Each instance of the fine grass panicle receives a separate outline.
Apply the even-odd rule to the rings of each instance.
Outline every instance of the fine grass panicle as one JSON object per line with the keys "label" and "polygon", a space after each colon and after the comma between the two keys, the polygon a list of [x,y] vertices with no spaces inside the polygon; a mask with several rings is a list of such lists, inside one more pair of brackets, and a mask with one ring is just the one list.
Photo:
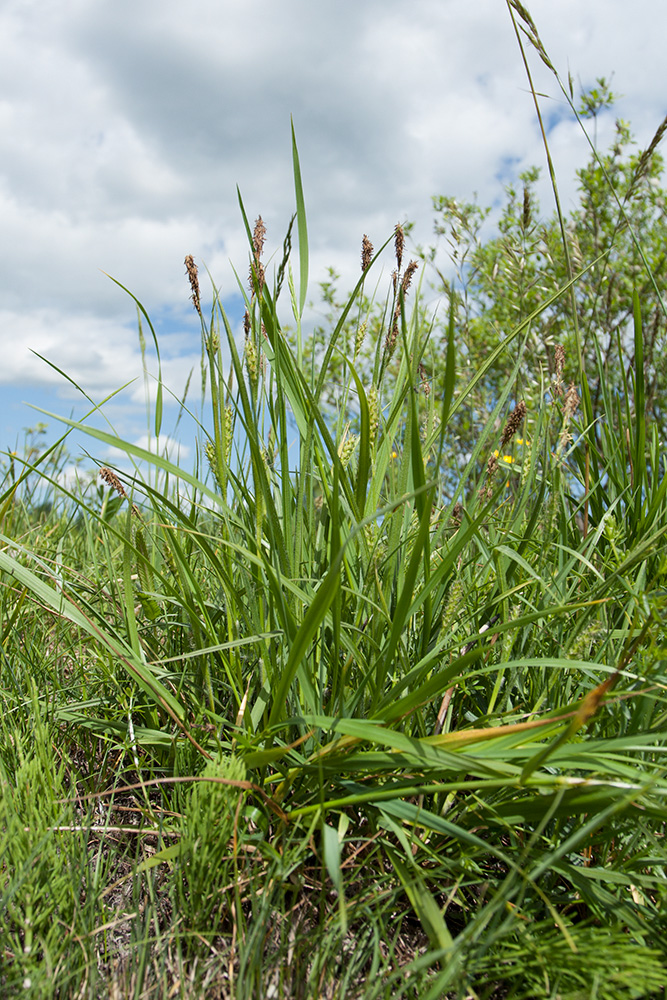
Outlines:
{"label": "fine grass panicle", "polygon": [[[364,235],[358,284],[342,298],[333,276],[324,284],[325,320],[309,327],[308,230],[298,151],[294,142],[295,211],[274,276],[263,260],[266,230],[240,207],[248,238],[249,282],[211,290],[212,307],[205,316],[194,258],[185,259],[193,304],[200,318],[203,384],[198,460],[193,471],[82,419],[58,418],[100,447],[120,449],[128,460],[88,478],[64,479],[65,439],[7,454],[0,494],[0,834],[2,873],[0,988],[3,996],[452,998],[659,997],[667,987],[666,801],[667,498],[659,376],[663,309],[651,277],[660,260],[638,232],[636,283],[628,299],[619,273],[602,318],[600,282],[629,202],[592,244],[585,215],[572,219],[582,256],[578,281],[570,272],[568,226],[541,227],[529,177],[522,195],[510,191],[503,240],[483,242],[472,206],[438,203],[455,227],[483,307],[475,314],[455,277],[444,278],[435,254],[404,264],[409,228],[397,225],[377,252]],[[531,45],[542,46],[526,8],[510,3]],[[232,292],[243,295],[243,333],[223,305]],[[430,279],[444,292],[437,310],[426,301]],[[642,168],[652,176],[656,149]]]}

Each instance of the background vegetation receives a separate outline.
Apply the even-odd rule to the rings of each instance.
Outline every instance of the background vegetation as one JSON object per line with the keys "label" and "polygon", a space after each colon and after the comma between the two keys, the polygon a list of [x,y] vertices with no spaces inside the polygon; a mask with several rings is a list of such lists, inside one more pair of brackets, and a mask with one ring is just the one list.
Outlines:
{"label": "background vegetation", "polygon": [[[665,811],[667,517],[662,384],[665,311],[661,297],[663,196],[657,138],[640,156],[631,152],[629,128],[619,122],[616,145],[581,171],[581,209],[541,221],[531,171],[509,195],[496,236],[482,236],[485,209],[437,198],[437,235],[445,238],[459,273],[451,279],[435,246],[409,257],[400,225],[377,254],[365,236],[358,286],[342,299],[332,281],[323,288],[332,320],[310,337],[302,321],[308,293],[307,225],[298,157],[294,144],[296,213],[273,277],[264,272],[264,223],[246,221],[251,252],[243,341],[240,345],[215,289],[202,291],[194,259],[185,258],[193,304],[201,318],[204,391],[210,414],[192,473],[84,422],[62,421],[128,456],[125,469],[100,468],[102,482],[63,485],[67,441],[7,456],[0,498],[0,618],[2,654],[0,736],[0,979],[4,996],[157,997],[650,997],[666,993]],[[511,3],[522,51],[527,39],[548,62],[528,12]],[[392,253],[396,264],[385,298],[376,289],[375,262]],[[425,280],[440,286],[445,305],[434,318],[425,307]],[[594,114],[611,96],[602,81],[578,110]],[[163,406],[160,386],[151,420],[159,436]],[[137,301],[142,327],[160,347],[148,316]],[[292,241],[298,242],[298,271],[291,266]]]}

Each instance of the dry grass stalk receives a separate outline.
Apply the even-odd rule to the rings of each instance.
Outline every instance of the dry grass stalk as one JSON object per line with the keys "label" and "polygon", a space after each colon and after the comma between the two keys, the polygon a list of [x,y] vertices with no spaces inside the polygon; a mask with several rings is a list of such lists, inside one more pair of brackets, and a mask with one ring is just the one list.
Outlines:
{"label": "dry grass stalk", "polygon": [[632,187],[647,174],[652,156],[667,130],[667,116],[665,116],[652,139],[648,147],[641,154],[632,184]]}
{"label": "dry grass stalk", "polygon": [[530,14],[523,4],[518,0],[509,0],[510,7],[516,10],[524,24],[523,30],[530,43],[535,49],[544,63],[554,74],[556,71],[541,40],[535,24]]}
{"label": "dry grass stalk", "polygon": [[566,230],[569,247],[572,261],[576,271],[581,271],[583,268],[583,255],[574,223],[568,223]]}

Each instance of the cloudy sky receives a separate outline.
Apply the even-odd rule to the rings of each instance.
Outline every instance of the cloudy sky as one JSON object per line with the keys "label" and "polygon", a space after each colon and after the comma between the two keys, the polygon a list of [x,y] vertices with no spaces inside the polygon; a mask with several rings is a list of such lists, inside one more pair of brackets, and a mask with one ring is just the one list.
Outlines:
{"label": "cloudy sky", "polygon": [[[230,262],[246,274],[247,254],[237,201],[238,183],[251,220],[261,213],[268,228],[267,252],[280,246],[293,208],[290,126],[293,117],[299,146],[309,223],[312,295],[331,264],[350,280],[357,276],[361,235],[383,243],[398,220],[415,220],[417,240],[428,242],[432,226],[431,197],[439,193],[499,205],[504,186],[527,166],[545,161],[506,0],[279,0],[0,0],[0,238],[4,247],[0,288],[0,450],[12,447],[39,417],[24,402],[80,418],[88,406],[64,378],[32,352],[46,357],[98,401],[132,379],[137,381],[107,408],[119,434],[138,442],[145,428],[141,361],[133,302],[106,275],[115,277],[141,300],[158,327],[166,379],[177,394],[199,359],[199,335],[182,262],[188,252],[210,270],[234,312],[235,280]],[[640,144],[647,144],[667,110],[667,73],[664,57],[665,13],[655,0],[570,0],[525,0],[561,78],[589,87],[604,75],[621,97],[613,113],[630,121]],[[567,207],[574,197],[573,172],[586,158],[586,145],[552,79],[533,52],[529,53],[550,125],[550,138]],[[601,145],[613,133],[613,114],[598,126]]]}

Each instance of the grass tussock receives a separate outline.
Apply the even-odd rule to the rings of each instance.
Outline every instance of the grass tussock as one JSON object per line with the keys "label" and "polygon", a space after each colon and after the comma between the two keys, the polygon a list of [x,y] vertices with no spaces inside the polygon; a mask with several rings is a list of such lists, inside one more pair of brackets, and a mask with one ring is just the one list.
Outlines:
{"label": "grass tussock", "polygon": [[[429,315],[424,299],[427,252],[405,264],[406,231],[400,224],[379,251],[363,236],[359,283],[334,312],[326,337],[306,334],[308,250],[305,205],[294,144],[296,210],[273,277],[264,263],[265,223],[246,221],[250,262],[242,336],[236,335],[216,287],[202,292],[193,256],[184,259],[192,300],[199,317],[208,414],[193,472],[84,422],[62,421],[125,453],[126,466],[99,468],[101,480],[64,487],[65,441],[8,455],[0,495],[0,860],[0,980],[3,996],[88,997],[610,998],[658,997],[667,991],[665,853],[667,486],[659,423],[648,402],[647,330],[639,277],[632,295],[631,325],[617,341],[632,363],[611,372],[606,348],[584,322],[585,284],[615,243],[573,264],[574,233],[562,225],[567,270],[556,286],[525,284],[507,231],[502,279],[515,283],[493,308],[521,305],[482,357],[475,349],[481,318],[470,313],[460,285],[449,282],[443,317]],[[529,240],[535,217],[528,184],[513,222]],[[393,251],[396,267],[386,289],[369,290],[377,262]],[[534,47],[547,60],[527,11],[510,3]],[[159,438],[163,403],[159,390],[152,419]],[[645,176],[656,147],[638,161]],[[292,270],[292,229],[300,252]]]}

